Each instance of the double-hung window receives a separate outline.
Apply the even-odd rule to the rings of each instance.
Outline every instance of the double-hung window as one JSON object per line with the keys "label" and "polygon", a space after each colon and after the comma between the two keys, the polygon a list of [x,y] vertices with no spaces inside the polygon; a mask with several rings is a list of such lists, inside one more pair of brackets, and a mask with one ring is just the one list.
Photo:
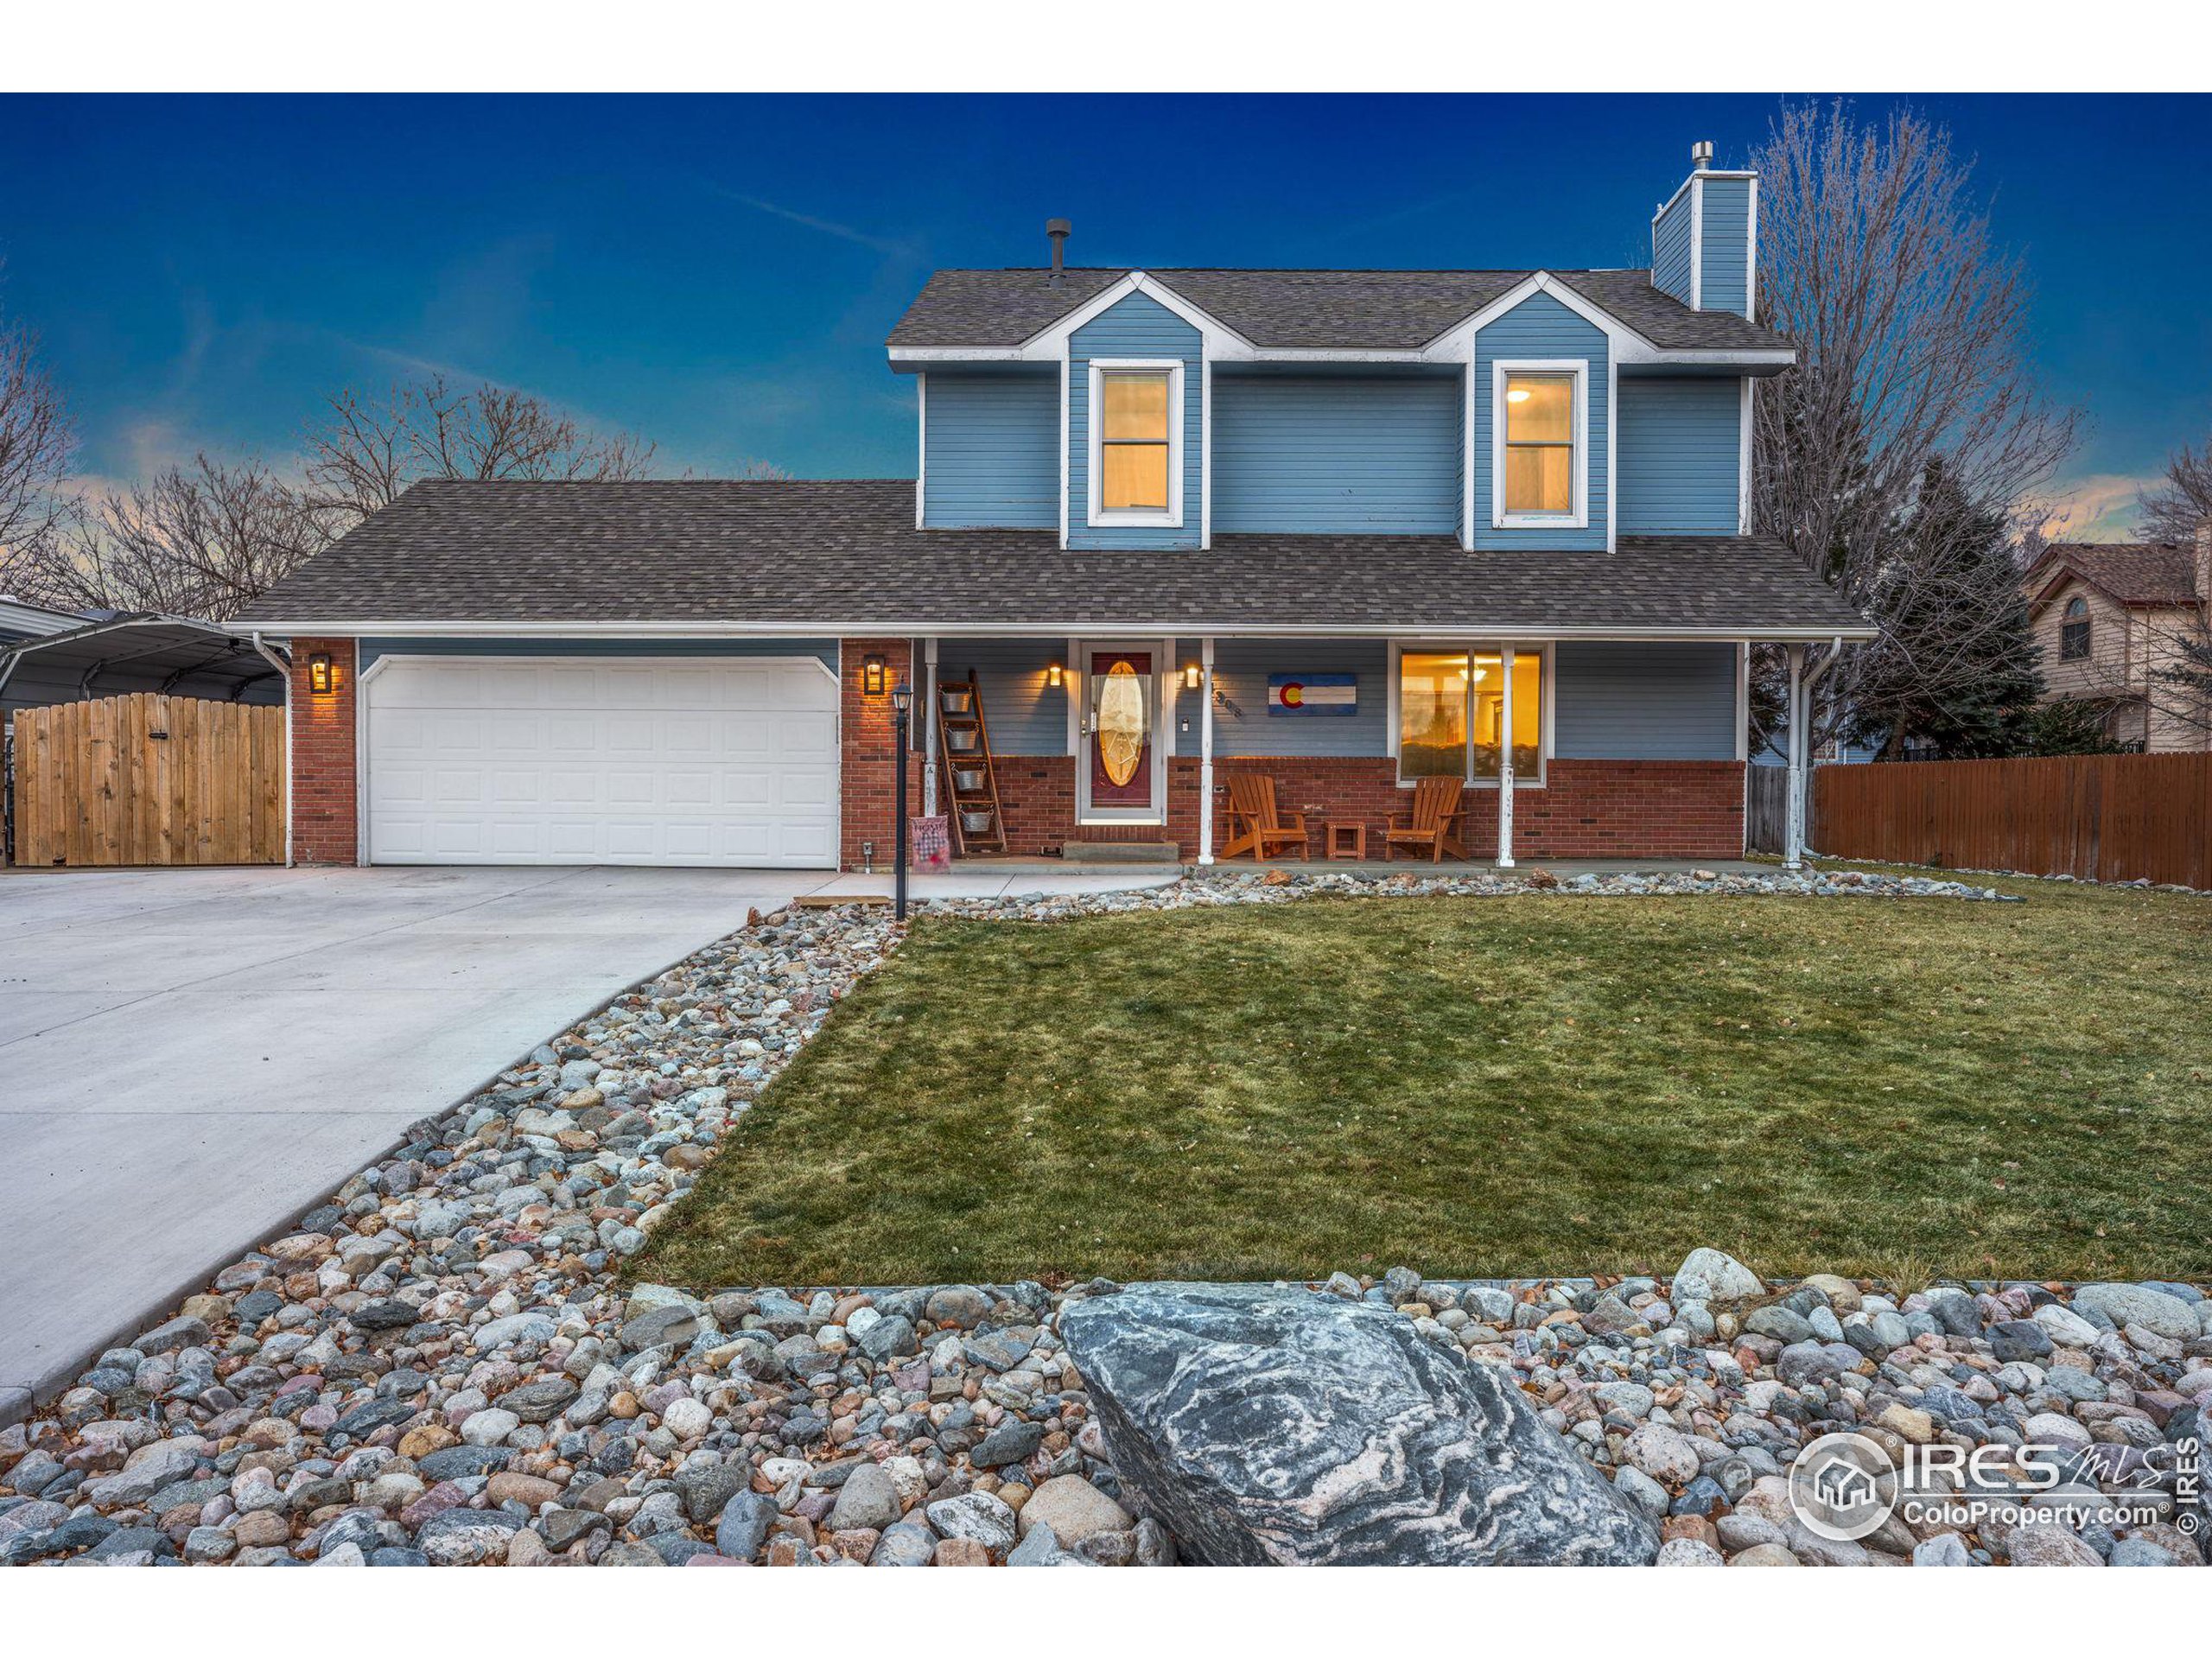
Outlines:
{"label": "double-hung window", "polygon": [[2086,600],[2078,594],[2068,600],[2063,613],[2060,656],[2062,660],[2084,660],[2091,655],[2091,623]]}
{"label": "double-hung window", "polygon": [[1182,520],[1182,365],[1179,363],[1094,362],[1090,365],[1090,522],[1095,524],[1128,524],[1179,526]]}
{"label": "double-hung window", "polygon": [[1493,371],[1493,462],[1495,479],[1494,524],[1501,527],[1581,527],[1587,524],[1587,365],[1578,360],[1497,362]]}
{"label": "double-hung window", "polygon": [[1397,652],[1395,691],[1398,773],[1402,784],[1430,776],[1459,777],[1473,784],[1498,782],[1503,749],[1510,741],[1516,782],[1533,785],[1542,782],[1546,651],[1540,645],[1516,649],[1512,667],[1510,722],[1506,710],[1504,655],[1498,650],[1407,646]]}

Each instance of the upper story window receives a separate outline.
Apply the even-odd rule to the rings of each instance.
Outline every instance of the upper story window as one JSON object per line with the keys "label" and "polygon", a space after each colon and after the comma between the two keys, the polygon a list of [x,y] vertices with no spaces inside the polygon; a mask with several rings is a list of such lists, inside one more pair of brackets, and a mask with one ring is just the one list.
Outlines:
{"label": "upper story window", "polygon": [[1093,360],[1090,365],[1090,521],[1093,525],[1122,524],[1179,526],[1182,521],[1182,363]]}
{"label": "upper story window", "polygon": [[1500,527],[1583,527],[1587,524],[1586,364],[1579,360],[1498,362],[1494,365],[1493,427],[1494,524]]}
{"label": "upper story window", "polygon": [[2063,660],[2086,659],[2090,656],[2091,626],[2087,602],[2083,597],[2077,595],[2068,601],[2063,608],[2060,634],[2060,656]]}

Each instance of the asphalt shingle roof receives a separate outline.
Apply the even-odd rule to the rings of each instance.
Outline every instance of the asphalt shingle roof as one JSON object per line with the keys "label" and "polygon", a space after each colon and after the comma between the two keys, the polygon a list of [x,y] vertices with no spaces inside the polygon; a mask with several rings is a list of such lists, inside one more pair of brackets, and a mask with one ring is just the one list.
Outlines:
{"label": "asphalt shingle roof", "polygon": [[2212,595],[2197,594],[2196,583],[2196,555],[2194,546],[2174,543],[2056,543],[2048,545],[2031,575],[2031,585],[2039,591],[2062,567],[2069,569],[2126,605],[2184,605]]}
{"label": "asphalt shingle roof", "polygon": [[1779,545],[1750,537],[1621,537],[1617,552],[1464,551],[1452,537],[1220,535],[1208,551],[1063,551],[1053,531],[917,530],[910,480],[833,481],[430,482],[417,485],[252,605],[238,620],[263,625],[645,621],[772,625],[815,632],[933,631],[1031,624],[1230,632],[1241,628],[1691,631],[1866,632],[1863,620]]}
{"label": "asphalt shingle roof", "polygon": [[[1529,270],[1441,271],[1185,269],[1147,270],[1147,274],[1262,347],[1410,350],[1423,346],[1535,273]],[[1057,287],[1044,269],[947,270],[935,272],[889,336],[890,346],[1005,347],[1020,344],[1128,275],[1128,268],[1068,270]],[[1730,312],[1694,310],[1651,285],[1648,270],[1552,270],[1553,276],[1662,348],[1674,350],[1787,349],[1789,340]]]}

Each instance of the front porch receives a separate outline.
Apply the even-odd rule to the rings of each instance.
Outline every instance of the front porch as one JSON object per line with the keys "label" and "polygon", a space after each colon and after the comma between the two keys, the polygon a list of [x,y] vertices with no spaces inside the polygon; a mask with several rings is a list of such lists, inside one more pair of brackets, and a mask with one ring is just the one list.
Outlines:
{"label": "front porch", "polygon": [[949,819],[955,860],[1067,860],[1122,852],[1154,863],[1214,864],[1236,849],[1229,809],[1236,779],[1264,778],[1285,820],[1302,819],[1311,861],[1322,861],[1332,840],[1380,864],[1389,829],[1411,823],[1416,785],[1425,778],[1456,778],[1461,788],[1454,837],[1468,864],[1687,861],[1708,866],[1744,855],[1747,639],[1463,639],[1411,634],[1397,637],[927,638],[898,644],[904,658],[887,671],[939,693],[916,698],[915,810]]}

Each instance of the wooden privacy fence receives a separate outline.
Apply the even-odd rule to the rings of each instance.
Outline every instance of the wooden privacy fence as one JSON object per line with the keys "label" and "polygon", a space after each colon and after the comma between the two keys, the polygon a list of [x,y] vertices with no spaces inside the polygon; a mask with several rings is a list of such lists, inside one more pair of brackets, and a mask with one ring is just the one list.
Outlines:
{"label": "wooden privacy fence", "polygon": [[2139,880],[2212,888],[2212,753],[1827,766],[1815,771],[1812,844],[1824,855],[1972,869],[2002,869],[2114,881]]}
{"label": "wooden privacy fence", "polygon": [[15,861],[24,866],[207,865],[282,863],[284,855],[284,709],[139,692],[98,700],[19,710],[14,717]]}

